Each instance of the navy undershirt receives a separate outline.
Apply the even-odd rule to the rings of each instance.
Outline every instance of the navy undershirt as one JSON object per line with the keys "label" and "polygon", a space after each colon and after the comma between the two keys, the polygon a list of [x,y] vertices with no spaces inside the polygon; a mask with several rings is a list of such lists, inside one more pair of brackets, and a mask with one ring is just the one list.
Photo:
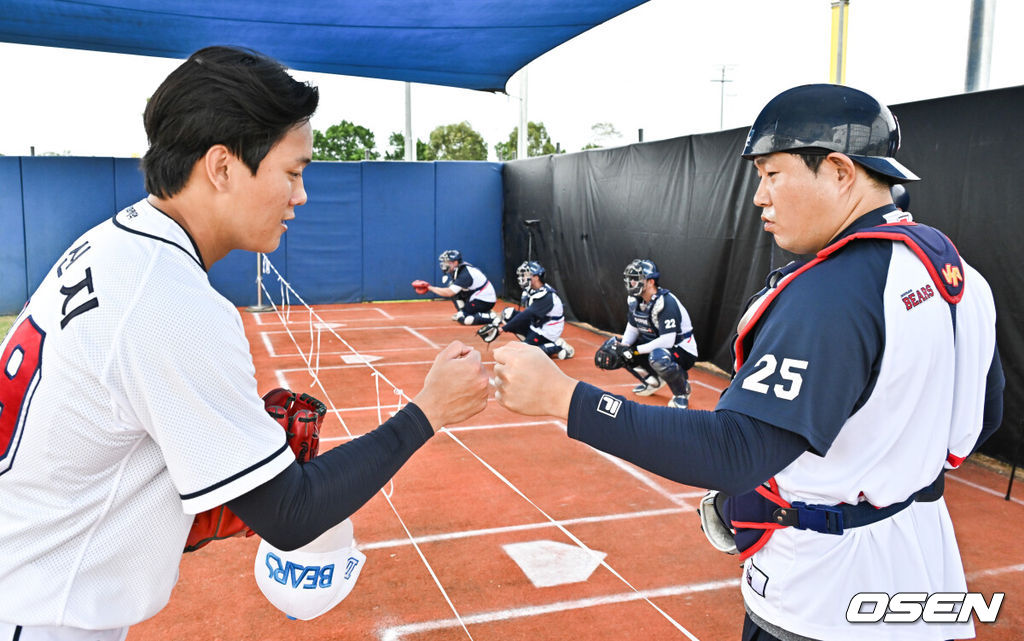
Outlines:
{"label": "navy undershirt", "polygon": [[353,514],[387,483],[416,450],[435,434],[429,422],[418,406],[410,403],[378,428],[351,441],[330,449],[303,465],[294,463],[268,482],[228,502],[227,506],[252,529],[274,547],[286,551],[295,549],[312,541],[325,531]]}
{"label": "navy undershirt", "polygon": [[[749,491],[774,476],[806,451],[813,449],[807,439],[800,435],[732,410],[698,411],[640,404],[605,392],[582,381],[576,387],[572,397],[567,424],[568,436],[673,481],[703,488],[720,490],[733,496]],[[986,397],[981,432],[971,452],[976,450],[1002,423],[1005,379],[997,348],[994,353],[986,383]]]}
{"label": "navy undershirt", "polygon": [[[571,402],[567,426],[570,437],[674,481],[703,488],[716,489],[734,495],[749,491],[787,466],[811,446],[804,437],[737,412],[726,410],[711,411],[685,410],[634,403],[581,382],[575,388]],[[622,404],[607,401],[603,397],[618,399]],[[610,407],[617,407],[612,417]]]}

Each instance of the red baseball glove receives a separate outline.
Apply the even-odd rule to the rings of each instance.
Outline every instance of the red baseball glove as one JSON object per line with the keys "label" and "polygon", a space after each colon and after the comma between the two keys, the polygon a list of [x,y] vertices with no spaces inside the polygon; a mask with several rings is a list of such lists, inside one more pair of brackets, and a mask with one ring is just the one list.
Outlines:
{"label": "red baseball glove", "polygon": [[[300,464],[307,462],[317,455],[319,443],[319,430],[327,410],[321,401],[305,393],[298,396],[286,389],[278,388],[266,393],[263,397],[266,410],[285,430],[289,444]],[[245,537],[255,534],[238,516],[223,505],[196,515],[186,542],[185,552],[195,551],[212,541],[231,537],[244,533]]]}
{"label": "red baseball glove", "polygon": [[426,281],[417,279],[411,282],[413,288],[417,294],[426,294],[429,290],[429,283]]}

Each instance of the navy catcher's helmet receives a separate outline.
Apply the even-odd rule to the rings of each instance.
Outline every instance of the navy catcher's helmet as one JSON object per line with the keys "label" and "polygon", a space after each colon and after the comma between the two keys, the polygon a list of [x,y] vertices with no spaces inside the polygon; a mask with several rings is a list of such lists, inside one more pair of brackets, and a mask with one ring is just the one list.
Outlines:
{"label": "navy catcher's helmet", "polygon": [[516,270],[518,283],[521,288],[527,288],[530,284],[533,275],[538,276],[543,281],[545,274],[545,269],[541,266],[539,262],[533,261],[524,261]]}
{"label": "navy catcher's helmet", "polygon": [[623,273],[624,281],[628,295],[633,296],[637,296],[641,294],[647,279],[656,279],[661,276],[654,262],[648,259],[634,259],[625,269]]}
{"label": "navy catcher's helmet", "polygon": [[903,185],[899,184],[894,184],[890,189],[894,204],[899,209],[904,212],[909,211],[910,198],[909,193]]}
{"label": "navy catcher's helmet", "polygon": [[845,154],[852,160],[897,182],[915,181],[920,178],[893,158],[900,145],[900,129],[896,119],[887,107],[868,94],[846,86],[829,84],[810,84],[796,87],[783,92],[771,100],[761,111],[750,130],[742,156],[747,159],[780,151],[796,152],[815,149]]}
{"label": "navy catcher's helmet", "polygon": [[459,250],[450,249],[444,251],[440,254],[438,259],[440,268],[443,273],[447,274],[451,271],[451,267],[450,263],[455,262],[462,262],[462,256]]}

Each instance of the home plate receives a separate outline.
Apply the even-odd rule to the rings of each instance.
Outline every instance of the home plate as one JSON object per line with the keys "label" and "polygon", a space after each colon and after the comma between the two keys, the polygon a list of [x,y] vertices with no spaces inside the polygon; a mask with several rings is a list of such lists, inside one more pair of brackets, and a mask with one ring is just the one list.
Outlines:
{"label": "home plate", "polygon": [[382,357],[378,356],[358,354],[345,354],[341,356],[345,363],[349,364],[364,363],[371,363],[381,359]]}
{"label": "home plate", "polygon": [[577,546],[546,540],[502,545],[503,549],[516,563],[533,584],[538,588],[586,581],[603,560],[607,553],[586,550]]}

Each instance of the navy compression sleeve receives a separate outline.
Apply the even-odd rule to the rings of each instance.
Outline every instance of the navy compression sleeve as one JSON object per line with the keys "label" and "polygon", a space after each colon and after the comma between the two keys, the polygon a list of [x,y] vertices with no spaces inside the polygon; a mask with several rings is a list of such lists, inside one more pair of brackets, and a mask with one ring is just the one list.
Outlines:
{"label": "navy compression sleeve", "polygon": [[571,402],[567,427],[569,436],[673,481],[704,488],[717,489],[734,496],[748,491],[775,475],[811,446],[804,437],[737,412],[727,410],[711,411],[685,410],[629,402],[582,382],[576,386]]}
{"label": "navy compression sleeve", "polygon": [[227,506],[253,530],[276,548],[287,551],[306,545],[331,527],[348,517],[365,504],[434,433],[426,417],[416,405],[410,403],[378,428],[351,441],[331,449],[302,465],[294,463],[268,482],[228,502]]}
{"label": "navy compression sleeve", "polygon": [[986,380],[985,401],[982,425],[982,430],[974,447],[972,453],[978,449],[996,430],[1002,424],[1003,412],[1003,397],[1005,385],[1005,377],[997,347],[996,347]]}
{"label": "navy compression sleeve", "polygon": [[515,314],[511,319],[502,326],[502,331],[507,333],[520,334],[525,334],[529,332],[531,325],[537,318],[531,309],[529,308]]}

